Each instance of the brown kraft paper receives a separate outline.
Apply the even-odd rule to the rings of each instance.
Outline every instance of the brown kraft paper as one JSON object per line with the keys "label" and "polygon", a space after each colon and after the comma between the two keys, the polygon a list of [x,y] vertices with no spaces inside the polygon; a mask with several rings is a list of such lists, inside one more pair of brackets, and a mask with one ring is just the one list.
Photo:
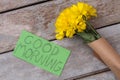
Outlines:
{"label": "brown kraft paper", "polygon": [[96,53],[100,58],[112,71],[116,76],[118,79],[119,80],[120,80],[120,56],[116,51],[107,41],[108,40],[103,39],[105,38],[101,38],[88,44]]}

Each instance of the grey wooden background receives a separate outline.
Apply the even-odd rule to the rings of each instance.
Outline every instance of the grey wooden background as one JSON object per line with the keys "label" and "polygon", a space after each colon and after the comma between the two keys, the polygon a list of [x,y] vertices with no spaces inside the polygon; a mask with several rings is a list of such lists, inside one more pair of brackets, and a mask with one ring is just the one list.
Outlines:
{"label": "grey wooden background", "polygon": [[[76,36],[71,39],[69,39],[65,38],[64,40],[60,41],[55,39],[55,35],[54,30],[55,30],[54,23],[60,11],[74,3],[76,3],[79,1],[83,1],[88,3],[94,6],[98,11],[98,17],[95,19],[91,20],[91,22],[102,36],[106,38],[116,50],[120,53],[120,15],[120,0],[1,0],[0,3],[0,80],[65,80],[63,79],[70,80],[115,80],[115,78],[114,74],[110,71],[106,65],[105,65],[100,61],[93,55],[93,51],[86,45],[85,45],[81,39]],[[13,50],[20,34],[23,29],[25,29],[35,34],[48,40],[64,47],[72,51],[70,57],[67,62],[63,71],[62,75],[58,77],[47,72],[30,64],[16,58],[12,55]]]}

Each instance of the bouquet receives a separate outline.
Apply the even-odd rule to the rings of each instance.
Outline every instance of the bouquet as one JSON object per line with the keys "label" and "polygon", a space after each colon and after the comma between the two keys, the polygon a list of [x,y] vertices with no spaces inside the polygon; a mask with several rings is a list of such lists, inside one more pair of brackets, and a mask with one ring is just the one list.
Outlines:
{"label": "bouquet", "polygon": [[95,54],[99,56],[102,61],[110,68],[117,77],[120,80],[120,57],[119,55],[113,47],[109,44],[107,40],[100,35],[95,29],[89,21],[92,17],[97,17],[97,13],[96,9],[92,6],[86,3],[80,2],[78,2],[78,3],[67,8],[62,11],[58,17],[55,24],[56,29],[55,33],[56,31],[56,39],[61,40],[65,37],[70,38],[71,38],[75,35],[77,35],[83,39],[86,44],[94,50]]}

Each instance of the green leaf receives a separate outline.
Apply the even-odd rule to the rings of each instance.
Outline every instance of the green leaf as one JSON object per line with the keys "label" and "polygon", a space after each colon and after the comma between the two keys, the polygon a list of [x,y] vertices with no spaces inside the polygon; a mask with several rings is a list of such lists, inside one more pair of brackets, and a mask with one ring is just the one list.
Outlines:
{"label": "green leaf", "polygon": [[[76,34],[78,35],[87,43],[93,42],[94,41],[98,39],[99,38],[101,37],[100,36],[95,34],[90,31],[88,32],[80,32]],[[98,37],[98,36],[99,36],[99,37]]]}

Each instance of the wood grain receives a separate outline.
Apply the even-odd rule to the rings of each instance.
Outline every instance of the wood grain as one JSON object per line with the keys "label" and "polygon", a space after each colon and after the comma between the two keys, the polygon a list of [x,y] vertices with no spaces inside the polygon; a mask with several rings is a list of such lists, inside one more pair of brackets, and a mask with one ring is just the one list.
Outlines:
{"label": "wood grain", "polygon": [[0,0],[0,12],[6,11],[9,10],[20,7],[31,4],[36,3],[42,1],[47,1],[45,0]]}
{"label": "wood grain", "polygon": [[[1,68],[0,73],[0,78],[1,80],[5,80],[14,79],[12,78],[19,80],[31,80],[35,79],[44,80],[61,80],[65,79],[79,75],[85,74],[91,72],[98,70],[100,70],[106,68],[106,66],[102,63],[96,58],[95,58],[91,49],[86,45],[83,42],[78,36],[73,37],[75,38],[69,39],[65,39],[61,41],[56,40],[54,41],[53,42],[66,48],[70,50],[71,50],[71,54],[67,62],[63,71],[62,75],[58,77],[49,73],[48,72],[38,68],[32,65],[14,57],[12,54],[12,51],[11,53],[1,54],[0,57],[0,63]],[[120,35],[120,24],[116,25],[114,25],[109,27],[103,28],[98,30],[101,34],[102,35],[107,39],[116,50],[120,53]]]}

